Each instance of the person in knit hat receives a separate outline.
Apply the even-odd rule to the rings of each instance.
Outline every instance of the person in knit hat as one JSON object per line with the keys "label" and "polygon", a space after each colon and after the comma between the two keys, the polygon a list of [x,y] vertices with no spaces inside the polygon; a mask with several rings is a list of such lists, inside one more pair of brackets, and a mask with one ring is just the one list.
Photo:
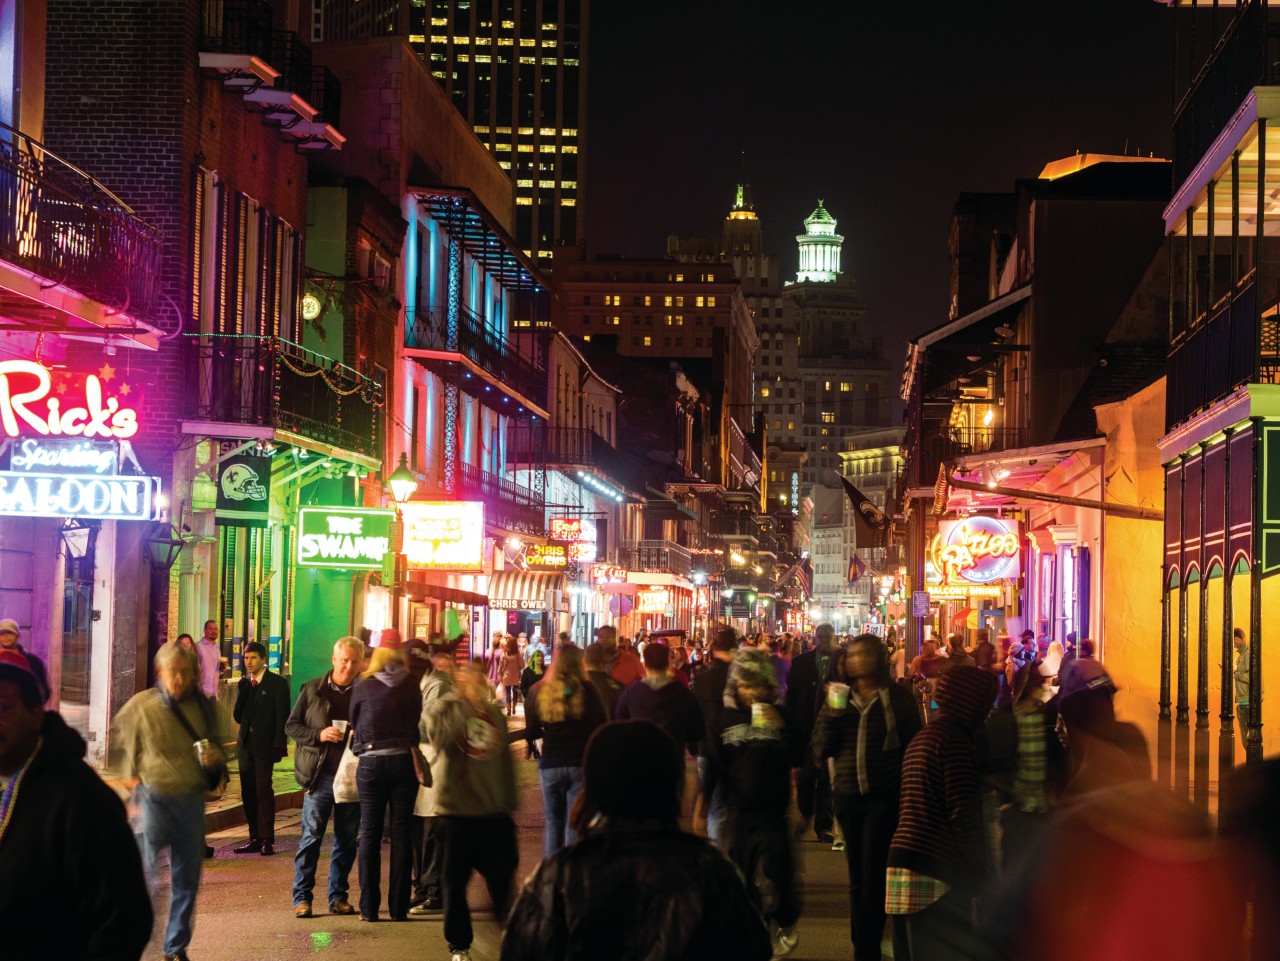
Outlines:
{"label": "person in knit hat", "polygon": [[746,961],[767,961],[771,956],[770,936],[736,868],[710,842],[679,830],[683,766],[671,750],[668,735],[649,721],[625,721],[606,724],[595,731],[586,747],[583,763],[583,790],[572,818],[581,840],[544,860],[525,885],[506,924],[501,949],[501,961],[561,961],[565,958],[607,958],[611,961],[647,961],[670,958]]}
{"label": "person in knit hat", "polygon": [[758,906],[764,902],[754,880],[763,874],[774,890],[768,917],[776,926],[774,958],[791,953],[798,941],[797,925],[801,912],[801,892],[786,819],[791,793],[791,770],[799,765],[807,740],[788,712],[777,706],[778,683],[766,649],[740,648],[734,655],[730,670],[734,700],[721,708],[713,722],[709,740],[712,744],[695,819],[695,829],[706,831],[704,812],[721,782],[725,788],[727,852],[742,872]]}
{"label": "person in knit hat", "polygon": [[6,958],[62,957],[139,959],[150,937],[153,916],[139,853],[119,798],[84,761],[86,742],[56,712],[44,710],[44,694],[26,656],[14,649],[0,649],[0,930],[4,931],[2,952]]}
{"label": "person in knit hat", "polygon": [[890,847],[886,880],[886,913],[895,916],[909,943],[912,961],[958,961],[972,957],[972,900],[982,887],[985,871],[984,833],[978,774],[973,741],[975,733],[991,711],[998,687],[995,676],[976,667],[958,666],[942,675],[934,696],[939,706],[938,715],[911,742],[904,757],[899,819]]}
{"label": "person in knit hat", "polygon": [[51,693],[47,671],[43,661],[35,654],[26,650],[19,641],[20,631],[17,621],[10,618],[0,619],[0,650],[15,651],[25,657],[31,673],[35,679],[42,696],[42,703],[48,702]]}

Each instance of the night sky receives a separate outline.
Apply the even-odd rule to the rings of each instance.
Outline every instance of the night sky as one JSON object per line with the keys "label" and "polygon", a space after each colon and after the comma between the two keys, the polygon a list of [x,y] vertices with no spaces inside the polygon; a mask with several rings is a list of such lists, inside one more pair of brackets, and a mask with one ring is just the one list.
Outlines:
{"label": "night sky", "polygon": [[821,196],[845,238],[843,267],[857,278],[870,321],[885,333],[891,363],[899,363],[905,339],[945,321],[949,298],[947,234],[953,205],[961,191],[1009,190],[1015,178],[1035,176],[1046,162],[1080,151],[1169,155],[1171,117],[1170,49],[1174,12],[1153,0],[972,0],[958,3],[851,0],[645,0],[598,0],[592,4],[587,246],[589,254],[662,255],[668,233],[719,236],[746,150],[746,170],[768,246],[781,257],[784,277],[795,278],[795,236]]}

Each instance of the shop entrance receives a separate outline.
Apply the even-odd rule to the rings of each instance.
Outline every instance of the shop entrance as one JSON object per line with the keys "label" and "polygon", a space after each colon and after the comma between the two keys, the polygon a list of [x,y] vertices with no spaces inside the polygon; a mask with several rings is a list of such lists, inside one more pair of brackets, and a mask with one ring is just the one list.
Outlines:
{"label": "shop entrance", "polygon": [[96,523],[71,521],[62,531],[64,567],[64,590],[63,595],[61,679],[59,694],[59,710],[69,726],[88,739],[91,683],[91,626],[93,618],[93,589],[98,527]]}

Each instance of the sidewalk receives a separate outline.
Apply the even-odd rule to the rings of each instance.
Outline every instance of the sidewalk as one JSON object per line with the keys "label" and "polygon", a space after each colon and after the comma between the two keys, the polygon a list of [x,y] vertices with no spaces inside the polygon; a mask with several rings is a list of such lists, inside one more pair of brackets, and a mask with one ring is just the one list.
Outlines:
{"label": "sidewalk", "polygon": [[[244,809],[240,793],[238,761],[232,757],[228,766],[231,775],[227,790],[223,797],[206,805],[206,833],[223,831],[245,823]],[[295,746],[291,743],[289,747],[289,754],[273,768],[273,788],[276,795],[276,812],[302,808],[304,792],[295,779],[293,751]],[[523,739],[524,723],[522,704],[516,716],[507,718],[510,744]],[[104,770],[100,772],[105,779],[115,776]]]}

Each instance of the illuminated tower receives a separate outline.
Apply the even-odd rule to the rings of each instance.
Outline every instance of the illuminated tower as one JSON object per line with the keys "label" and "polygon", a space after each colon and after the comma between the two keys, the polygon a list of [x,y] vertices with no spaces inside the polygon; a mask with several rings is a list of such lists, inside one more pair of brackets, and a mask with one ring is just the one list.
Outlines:
{"label": "illuminated tower", "polygon": [[819,200],[817,209],[804,221],[805,233],[796,237],[799,247],[799,268],[797,282],[835,282],[840,274],[841,249],[844,237],[835,233],[836,221],[825,209],[823,201]]}

